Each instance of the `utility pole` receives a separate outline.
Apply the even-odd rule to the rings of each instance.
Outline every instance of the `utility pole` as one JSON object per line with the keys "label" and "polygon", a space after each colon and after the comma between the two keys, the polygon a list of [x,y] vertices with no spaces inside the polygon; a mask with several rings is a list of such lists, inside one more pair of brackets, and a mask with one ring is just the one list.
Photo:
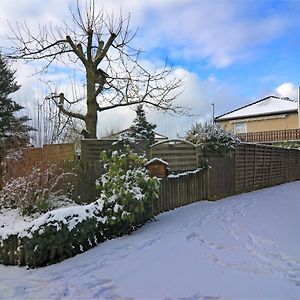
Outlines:
{"label": "utility pole", "polygon": [[215,112],[215,105],[216,104],[212,103],[212,121],[211,119],[212,124],[214,124]]}
{"label": "utility pole", "polygon": [[300,85],[298,88],[298,94],[297,105],[298,107],[297,106],[298,110],[298,128],[300,128]]}

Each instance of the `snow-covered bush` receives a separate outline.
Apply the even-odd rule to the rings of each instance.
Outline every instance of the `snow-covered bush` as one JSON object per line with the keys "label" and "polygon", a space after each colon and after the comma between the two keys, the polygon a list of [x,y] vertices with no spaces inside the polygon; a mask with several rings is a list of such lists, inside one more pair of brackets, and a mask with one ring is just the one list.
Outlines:
{"label": "snow-covered bush", "polygon": [[69,182],[63,184],[67,185],[67,189],[61,190],[60,186],[65,177],[76,176],[72,173],[66,173],[56,166],[52,165],[42,169],[40,168],[34,168],[25,177],[12,178],[5,184],[0,192],[0,207],[19,208],[23,215],[29,215],[38,212],[44,212],[61,206],[67,203],[72,204],[73,202],[70,198],[72,190],[72,184]]}
{"label": "snow-covered bush", "polygon": [[110,237],[105,234],[105,228],[107,219],[103,214],[103,205],[100,200],[90,204],[78,206],[60,208],[46,213],[40,216],[27,224],[12,230],[6,230],[6,228],[0,228],[0,263],[18,265],[26,265],[30,267],[37,267],[55,263],[62,260],[83,252],[104,241]]}
{"label": "snow-covered bush", "polygon": [[102,153],[101,160],[105,167],[106,171],[97,181],[97,187],[101,193],[100,199],[103,201],[103,209],[110,225],[112,225],[111,230],[119,233],[121,231],[127,232],[131,230],[136,226],[140,225],[153,216],[155,202],[158,198],[159,182],[157,178],[149,176],[145,165],[146,161],[145,157],[139,155],[131,151],[126,151],[122,153],[115,151],[109,156],[104,152]]}
{"label": "snow-covered bush", "polygon": [[192,126],[192,128],[188,131],[187,131],[184,137],[187,140],[195,144],[201,145],[202,149],[207,153],[211,152],[225,152],[235,148],[236,144],[240,143],[240,141],[235,135],[230,132],[225,130],[219,124],[203,123],[205,124],[197,123]]}

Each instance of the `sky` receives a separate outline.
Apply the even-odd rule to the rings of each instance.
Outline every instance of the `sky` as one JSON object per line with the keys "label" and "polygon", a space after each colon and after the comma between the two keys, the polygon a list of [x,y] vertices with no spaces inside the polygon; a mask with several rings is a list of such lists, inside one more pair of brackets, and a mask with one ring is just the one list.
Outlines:
{"label": "sky", "polygon": [[[95,0],[96,6],[118,15],[121,9],[123,15],[131,14],[131,29],[139,28],[132,45],[144,50],[141,60],[150,67],[162,67],[167,58],[177,73],[184,71],[184,91],[175,102],[191,107],[191,116],[172,116],[150,111],[147,115],[149,120],[157,125],[157,132],[173,137],[184,134],[195,122],[209,121],[212,116],[212,102],[215,107],[215,115],[220,115],[226,112],[270,95],[275,95],[297,99],[297,88],[299,84],[300,46],[300,0],[147,0]],[[16,1],[2,0],[0,15],[0,44],[5,52],[13,42],[5,37],[12,35],[7,20],[12,24],[25,20],[33,31],[41,25],[50,23],[57,24],[70,20],[69,6],[74,6],[77,1],[59,0],[28,0]],[[15,97],[30,110],[36,109],[39,98],[44,98],[47,88],[44,82],[50,79],[32,75],[40,65],[26,64],[19,61],[14,64],[18,83],[23,85]],[[99,114],[99,136],[110,130],[122,130],[131,125],[136,114],[130,108],[123,108]],[[51,74],[51,79],[57,79],[63,85],[70,74],[58,70],[57,74]]]}

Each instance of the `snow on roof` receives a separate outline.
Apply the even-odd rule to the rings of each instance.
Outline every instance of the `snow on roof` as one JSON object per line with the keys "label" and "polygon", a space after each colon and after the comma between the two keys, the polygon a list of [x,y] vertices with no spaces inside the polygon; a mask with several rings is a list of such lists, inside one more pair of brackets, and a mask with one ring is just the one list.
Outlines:
{"label": "snow on roof", "polygon": [[154,162],[159,162],[167,166],[169,165],[169,163],[159,158],[152,158],[151,160],[146,163],[146,167],[147,166]]}
{"label": "snow on roof", "polygon": [[[128,129],[125,129],[119,132],[100,138],[102,139],[118,139],[121,134],[129,133],[131,131],[130,128],[126,128]],[[168,138],[167,136],[160,134],[156,132],[154,132],[155,136],[155,140],[167,140]]]}
{"label": "snow on roof", "polygon": [[263,115],[277,114],[294,111],[298,110],[297,109],[297,101],[291,99],[287,97],[282,98],[275,96],[270,96],[260,100],[242,107],[227,113],[215,118],[216,121],[223,120],[241,118]]}

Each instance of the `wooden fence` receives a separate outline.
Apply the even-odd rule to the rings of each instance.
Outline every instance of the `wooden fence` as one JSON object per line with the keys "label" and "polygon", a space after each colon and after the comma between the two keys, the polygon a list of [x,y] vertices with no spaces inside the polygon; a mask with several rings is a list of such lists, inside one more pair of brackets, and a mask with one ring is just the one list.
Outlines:
{"label": "wooden fence", "polygon": [[159,199],[156,206],[155,213],[156,214],[163,212],[192,203],[197,202],[201,200],[206,199],[208,194],[207,185],[207,172],[202,169],[197,169],[197,170],[176,175],[170,176],[161,180]]}
{"label": "wooden fence", "polygon": [[288,149],[264,145],[246,144],[239,144],[234,151],[224,155],[210,155],[205,158],[209,167],[206,169],[199,169],[195,172],[189,172],[169,177],[162,179],[160,195],[157,212],[162,212],[168,210],[204,199],[209,200],[214,200],[233,195],[296,180],[300,180],[300,150]]}
{"label": "wooden fence", "polygon": [[300,139],[300,129],[291,129],[287,130],[282,130],[268,131],[258,132],[244,133],[238,134],[238,136],[242,142],[254,142],[258,143],[263,142],[269,142],[290,141],[299,141]]}
{"label": "wooden fence", "polygon": [[17,159],[9,159],[4,162],[5,178],[7,181],[9,178],[13,178],[25,176],[29,172],[35,167],[43,167],[44,165],[55,164],[60,164],[65,161],[74,161],[76,158],[75,149],[75,145],[72,143],[66,143],[64,144],[57,144],[45,145],[39,148],[23,148],[20,153],[21,157]]}
{"label": "wooden fence", "polygon": [[187,170],[194,170],[199,166],[198,161],[198,155],[197,146],[187,141],[174,139],[175,140],[168,140],[161,142],[155,144],[150,146],[150,152],[149,154],[151,158],[157,157],[166,161],[169,163],[169,167],[172,172],[182,171]]}
{"label": "wooden fence", "polygon": [[300,151],[295,149],[288,149],[263,145],[251,144],[240,144],[235,151],[235,193],[243,192],[286,182],[300,179]]}
{"label": "wooden fence", "polygon": [[[106,140],[90,139],[84,139],[82,140],[81,141],[81,160],[84,161],[99,161],[101,152],[104,151],[109,151],[122,150],[124,147],[116,140],[112,140],[104,139]],[[143,150],[147,152],[148,152],[149,146],[149,145],[148,141],[139,141],[141,142],[134,144],[136,145],[131,145],[137,152],[141,152]]]}
{"label": "wooden fence", "polygon": [[[239,144],[235,150],[223,155],[218,154],[203,156],[199,148],[189,144],[181,143],[160,143],[157,148],[153,147],[149,150],[151,155],[166,160],[173,168],[174,174],[161,180],[161,186],[159,200],[156,209],[157,213],[165,211],[204,199],[213,200],[236,194],[295,180],[300,180],[300,151],[264,145],[246,144]],[[74,183],[76,189],[75,193],[77,201],[93,201],[97,195],[97,191],[95,187],[95,180],[100,177],[103,170],[98,158],[101,151],[105,149],[104,145],[111,150],[112,142],[100,143],[101,147],[97,151],[97,143],[91,140],[85,140],[82,145],[83,149],[81,160],[68,163],[68,169],[76,170],[78,175]],[[31,162],[33,156],[40,157],[39,150],[32,149]],[[47,157],[54,159],[65,157],[58,153]],[[178,175],[180,165],[184,170],[195,169]],[[71,152],[66,151],[66,157],[71,157]]]}

